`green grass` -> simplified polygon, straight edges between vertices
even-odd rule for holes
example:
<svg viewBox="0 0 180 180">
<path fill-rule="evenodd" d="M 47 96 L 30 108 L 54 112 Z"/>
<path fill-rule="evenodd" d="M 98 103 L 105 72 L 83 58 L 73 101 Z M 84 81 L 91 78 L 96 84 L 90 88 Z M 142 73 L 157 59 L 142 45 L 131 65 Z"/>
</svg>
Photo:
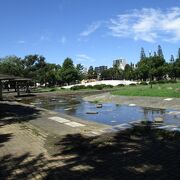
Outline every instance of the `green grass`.
<svg viewBox="0 0 180 180">
<path fill-rule="evenodd" d="M 69 91 L 69 89 L 62 89 L 58 87 L 40 87 L 35 89 L 34 88 L 33 92 L 38 93 L 48 92 L 52 92 L 63 91 L 61 92 L 65 91 Z"/>
<path fill-rule="evenodd" d="M 112 92 L 110 92 L 114 95 L 131 96 L 143 96 L 160 97 L 173 97 L 180 98 L 180 81 L 179 83 L 171 84 L 172 83 L 162 84 L 157 84 L 153 85 L 152 89 L 151 90 L 150 85 L 146 86 L 142 85 L 132 86 L 127 86 L 119 88 L 120 89 Z"/>
<path fill-rule="evenodd" d="M 33 90 L 32 92 L 37 93 L 52 92 L 68 93 L 72 93 L 85 92 L 100 91 L 96 89 L 89 89 L 91 88 L 83 89 L 76 90 L 66 89 L 61 89 L 60 87 L 56 87 L 48 88 L 50 87 L 46 87 L 42 88 L 38 88 Z"/>
</svg>

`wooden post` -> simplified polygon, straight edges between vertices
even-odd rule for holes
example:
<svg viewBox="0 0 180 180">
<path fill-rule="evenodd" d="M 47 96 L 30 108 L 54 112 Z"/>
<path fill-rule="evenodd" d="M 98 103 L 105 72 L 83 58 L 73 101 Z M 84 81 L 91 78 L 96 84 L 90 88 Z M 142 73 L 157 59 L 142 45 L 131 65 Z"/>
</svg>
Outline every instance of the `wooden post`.
<svg viewBox="0 0 180 180">
<path fill-rule="evenodd" d="M 2 81 L 0 79 L 0 100 L 3 100 L 2 93 Z"/>
<path fill-rule="evenodd" d="M 28 93 L 30 93 L 29 86 L 29 82 L 27 80 L 26 85 L 26 93 L 30 94 Z"/>
<path fill-rule="evenodd" d="M 19 98 L 20 94 L 19 83 L 17 81 L 16 84 L 17 95 Z"/>
</svg>

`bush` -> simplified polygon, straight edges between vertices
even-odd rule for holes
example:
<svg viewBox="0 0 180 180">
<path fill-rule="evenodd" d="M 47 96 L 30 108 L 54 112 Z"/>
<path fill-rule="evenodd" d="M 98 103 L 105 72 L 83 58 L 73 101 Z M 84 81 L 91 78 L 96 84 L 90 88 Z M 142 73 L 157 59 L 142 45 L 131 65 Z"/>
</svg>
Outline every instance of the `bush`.
<svg viewBox="0 0 180 180">
<path fill-rule="evenodd" d="M 168 83 L 177 83 L 177 81 L 173 79 L 169 80 L 168 79 Z"/>
<path fill-rule="evenodd" d="M 148 85 L 148 83 L 144 81 L 140 82 L 140 85 Z"/>
<path fill-rule="evenodd" d="M 78 85 L 80 86 L 74 86 L 69 89 L 71 90 L 76 90 L 85 89 L 87 88 L 83 85 Z"/>
<path fill-rule="evenodd" d="M 55 90 L 57 89 L 54 88 L 50 89 L 50 92 L 57 91 Z"/>
<path fill-rule="evenodd" d="M 157 84 L 159 82 L 155 81 L 151 81 L 150 84 Z"/>
<path fill-rule="evenodd" d="M 159 84 L 172 83 L 177 83 L 177 81 L 173 79 L 169 80 L 165 80 L 153 81 L 150 83 L 155 84 Z"/>
<path fill-rule="evenodd" d="M 166 80 L 159 80 L 158 83 L 160 84 L 164 84 L 169 82 Z"/>
<path fill-rule="evenodd" d="M 136 84 L 132 83 L 130 84 L 128 85 L 130 86 L 136 86 Z"/>
<path fill-rule="evenodd" d="M 101 84 L 97 86 L 101 86 L 102 88 L 106 88 L 107 85 L 105 84 Z"/>
<path fill-rule="evenodd" d="M 113 88 L 115 86 L 111 85 L 105 85 L 104 88 Z"/>
<path fill-rule="evenodd" d="M 104 85 L 97 85 L 93 86 L 93 89 L 102 90 L 104 87 Z"/>
<path fill-rule="evenodd" d="M 92 85 L 88 85 L 87 87 L 86 85 L 86 88 L 91 89 L 93 89 L 93 86 Z"/>
<path fill-rule="evenodd" d="M 117 87 L 124 87 L 126 85 L 122 84 L 118 84 Z"/>
</svg>

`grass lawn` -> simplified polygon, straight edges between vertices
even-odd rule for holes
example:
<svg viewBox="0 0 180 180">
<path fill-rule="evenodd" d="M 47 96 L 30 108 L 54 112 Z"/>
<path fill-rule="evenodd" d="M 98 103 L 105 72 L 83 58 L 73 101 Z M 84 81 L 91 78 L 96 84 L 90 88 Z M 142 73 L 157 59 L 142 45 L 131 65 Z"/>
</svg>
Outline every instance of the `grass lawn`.
<svg viewBox="0 0 180 180">
<path fill-rule="evenodd" d="M 173 84 L 169 83 L 165 84 L 154 84 L 151 90 L 150 85 L 146 85 L 128 86 L 122 87 L 118 90 L 112 92 L 113 95 L 133 96 L 143 96 L 160 97 L 173 97 L 180 98 L 180 82 Z"/>
<path fill-rule="evenodd" d="M 39 93 L 44 92 L 48 92 L 61 91 L 70 91 L 67 89 L 63 89 L 56 87 L 39 87 L 33 90 L 33 92 Z"/>
<path fill-rule="evenodd" d="M 36 93 L 51 92 L 67 93 L 73 93 L 88 92 L 94 92 L 98 91 L 97 92 L 101 90 L 87 88 L 87 89 L 72 90 L 70 89 L 62 89 L 59 87 L 44 87 L 42 88 L 38 88 L 33 90 L 32 92 Z M 110 90 L 113 90 L 113 88 L 109 89 Z M 108 89 L 102 89 L 104 90 L 108 90 Z"/>
</svg>

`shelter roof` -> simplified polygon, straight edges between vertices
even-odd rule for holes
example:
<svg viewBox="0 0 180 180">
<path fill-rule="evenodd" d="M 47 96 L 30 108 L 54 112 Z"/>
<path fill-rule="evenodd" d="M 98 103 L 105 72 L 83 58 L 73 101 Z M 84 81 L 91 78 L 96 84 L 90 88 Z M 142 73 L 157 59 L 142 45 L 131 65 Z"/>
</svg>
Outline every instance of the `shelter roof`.
<svg viewBox="0 0 180 180">
<path fill-rule="evenodd" d="M 30 81 L 33 79 L 29 78 L 26 78 L 15 76 L 4 74 L 0 74 L 0 80 L 8 80 L 21 81 Z"/>
</svg>

